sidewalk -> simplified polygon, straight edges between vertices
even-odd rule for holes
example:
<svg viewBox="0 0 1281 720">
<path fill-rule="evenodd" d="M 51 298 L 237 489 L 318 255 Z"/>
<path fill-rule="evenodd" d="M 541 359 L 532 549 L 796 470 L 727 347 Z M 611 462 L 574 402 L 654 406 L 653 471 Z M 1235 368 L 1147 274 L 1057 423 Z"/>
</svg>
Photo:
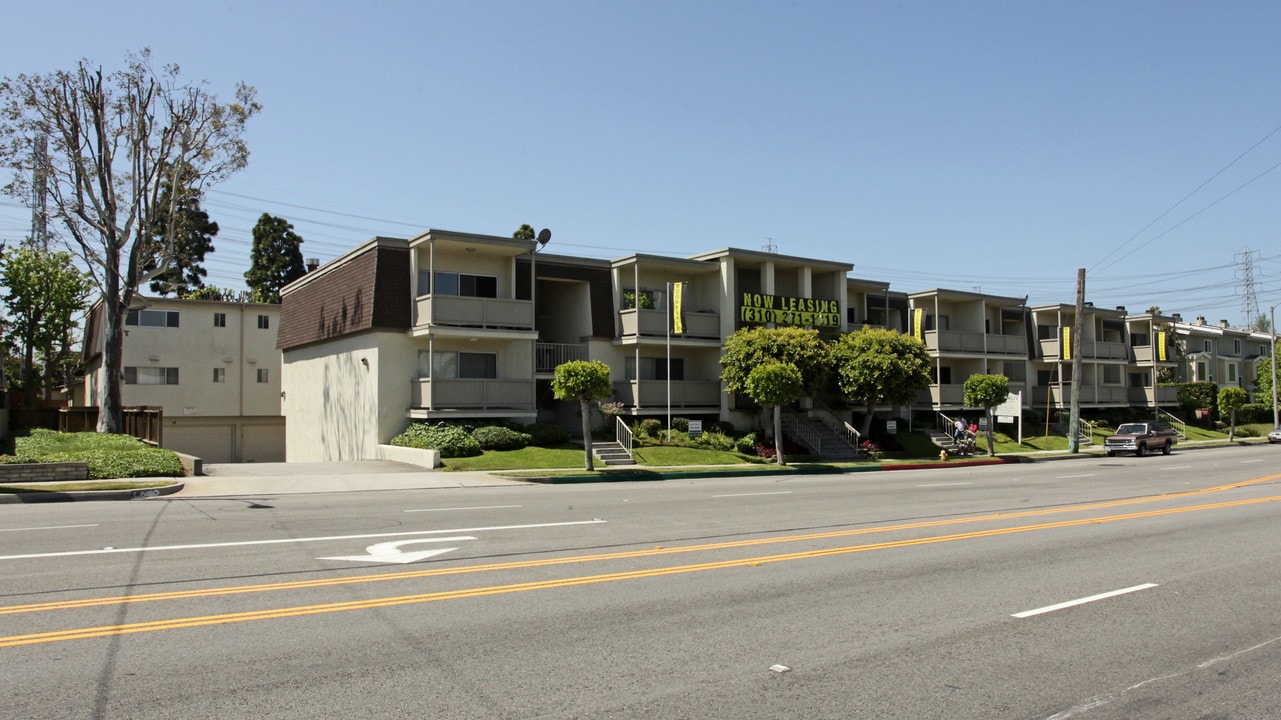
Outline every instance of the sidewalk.
<svg viewBox="0 0 1281 720">
<path fill-rule="evenodd" d="M 203 476 L 181 478 L 184 488 L 170 497 L 181 498 L 335 492 L 525 485 L 523 481 L 477 472 L 447 472 L 425 469 L 415 465 L 390 461 L 352 461 L 354 462 L 222 464 L 205 465 Z"/>
</svg>

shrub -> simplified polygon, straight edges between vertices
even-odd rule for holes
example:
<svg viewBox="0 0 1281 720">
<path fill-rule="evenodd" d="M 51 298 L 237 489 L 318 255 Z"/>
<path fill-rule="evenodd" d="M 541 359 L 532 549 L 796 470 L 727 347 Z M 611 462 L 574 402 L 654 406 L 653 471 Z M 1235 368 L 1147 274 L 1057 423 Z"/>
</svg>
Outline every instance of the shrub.
<svg viewBox="0 0 1281 720">
<path fill-rule="evenodd" d="M 1258 403 L 1250 403 L 1243 406 L 1237 410 L 1237 422 L 1241 424 L 1258 423 L 1271 423 L 1272 419 L 1272 408 L 1271 404 Z"/>
<path fill-rule="evenodd" d="M 441 422 L 434 425 L 423 423 L 412 423 L 404 432 L 392 439 L 391 445 L 439 450 L 441 458 L 471 457 L 484 454 L 479 444 L 464 427 Z"/>
<path fill-rule="evenodd" d="M 534 423 L 523 427 L 522 431 L 530 435 L 531 439 L 528 444 L 540 447 L 553 447 L 561 445 L 568 441 L 568 434 L 564 429 L 557 425 L 549 423 Z"/>
<path fill-rule="evenodd" d="M 736 443 L 734 439 L 719 431 L 705 432 L 693 440 L 694 444 L 700 447 L 704 447 L 709 449 L 729 452 L 737 450 Z"/>
<path fill-rule="evenodd" d="M 735 441 L 735 449 L 739 452 L 746 455 L 753 455 L 757 454 L 756 449 L 756 433 L 752 432 L 745 435 L 739 438 Z"/>
<path fill-rule="evenodd" d="M 47 429 L 33 429 L 28 436 L 15 438 L 13 462 L 31 463 L 50 462 L 85 462 L 91 479 L 107 479 L 141 477 L 161 477 L 182 476 L 183 468 L 177 454 L 172 451 L 150 446 L 130 436 L 115 434 L 100 434 L 95 432 L 63 433 Z"/>
<path fill-rule="evenodd" d="M 532 438 L 530 434 L 518 431 L 502 426 L 483 426 L 472 431 L 471 435 L 477 442 L 482 450 L 517 450 L 525 447 L 531 442 Z"/>
<path fill-rule="evenodd" d="M 663 424 L 661 420 L 654 418 L 647 418 L 639 422 L 639 434 L 651 438 L 658 439 L 663 428 Z M 633 431 L 636 432 L 636 427 Z"/>
<path fill-rule="evenodd" d="M 689 422 L 688 418 L 682 417 L 675 417 L 671 419 L 671 430 L 688 433 L 689 429 Z"/>
<path fill-rule="evenodd" d="M 709 430 L 718 432 L 727 436 L 733 437 L 736 433 L 736 429 L 732 422 L 728 421 L 716 421 L 711 424 Z"/>
</svg>

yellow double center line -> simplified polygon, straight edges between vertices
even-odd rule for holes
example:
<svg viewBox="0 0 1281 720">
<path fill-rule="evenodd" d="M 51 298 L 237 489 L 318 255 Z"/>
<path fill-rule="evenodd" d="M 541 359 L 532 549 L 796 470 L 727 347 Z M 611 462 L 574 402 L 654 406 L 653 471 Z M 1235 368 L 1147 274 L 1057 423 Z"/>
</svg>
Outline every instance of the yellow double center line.
<svg viewBox="0 0 1281 720">
<path fill-rule="evenodd" d="M 1217 503 L 936 536 L 650 569 L 353 601 L 300 606 L 0 637 L 0 648 L 108 636 L 293 617 L 542 590 L 748 566 L 1012 534 L 1281 501 L 1281 495 Z M 0 607 L 0 614 L 7 614 L 270 591 L 311 588 L 360 583 L 642 557 L 851 536 L 1098 509 L 1180 498 L 1234 489 L 1281 478 L 1277 475 L 1201 490 L 1102 503 L 839 531 L 669 548 L 657 548 L 625 552 L 385 574 L 116 597 Z"/>
</svg>

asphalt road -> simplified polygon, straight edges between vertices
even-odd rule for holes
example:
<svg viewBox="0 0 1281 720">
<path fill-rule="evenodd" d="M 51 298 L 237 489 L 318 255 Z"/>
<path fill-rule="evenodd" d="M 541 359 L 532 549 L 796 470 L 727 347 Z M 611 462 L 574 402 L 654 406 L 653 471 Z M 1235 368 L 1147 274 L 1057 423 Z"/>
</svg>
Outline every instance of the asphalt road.
<svg viewBox="0 0 1281 720">
<path fill-rule="evenodd" d="M 6 718 L 754 718 L 1275 718 L 1281 703 L 1281 455 L 1275 447 L 1253 446 L 1178 452 L 1168 457 L 1093 459 L 931 471 L 554 486 L 529 486 L 0 506 L 0 715 Z"/>
</svg>

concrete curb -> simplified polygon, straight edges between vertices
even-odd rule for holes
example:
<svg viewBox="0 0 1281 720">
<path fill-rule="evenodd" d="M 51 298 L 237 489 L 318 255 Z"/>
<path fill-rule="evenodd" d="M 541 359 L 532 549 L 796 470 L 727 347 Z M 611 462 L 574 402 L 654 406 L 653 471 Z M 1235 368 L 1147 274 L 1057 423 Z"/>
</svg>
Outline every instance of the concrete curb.
<svg viewBox="0 0 1281 720">
<path fill-rule="evenodd" d="M 94 490 L 61 492 L 57 491 L 36 491 L 0 494 L 0 504 L 24 504 L 54 502 L 78 502 L 85 501 L 145 499 L 177 493 L 185 487 L 185 482 L 177 481 L 170 485 L 155 488 L 93 491 Z"/>
</svg>

